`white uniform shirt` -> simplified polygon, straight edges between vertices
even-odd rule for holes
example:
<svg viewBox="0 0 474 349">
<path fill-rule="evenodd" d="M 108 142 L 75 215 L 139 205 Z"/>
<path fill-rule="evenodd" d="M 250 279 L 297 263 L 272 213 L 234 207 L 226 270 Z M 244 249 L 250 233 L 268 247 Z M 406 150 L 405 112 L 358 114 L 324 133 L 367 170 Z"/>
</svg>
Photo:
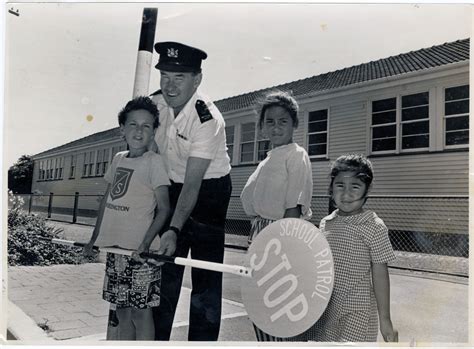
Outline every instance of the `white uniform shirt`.
<svg viewBox="0 0 474 349">
<path fill-rule="evenodd" d="M 215 105 L 204 95 L 197 91 L 175 118 L 173 109 L 167 105 L 161 93 L 152 96 L 152 100 L 156 103 L 160 114 L 159 118 L 160 124 L 154 137 L 160 152 L 166 162 L 169 178 L 178 183 L 184 183 L 186 165 L 189 157 L 197 157 L 211 160 L 203 179 L 219 178 L 228 174 L 231 168 L 230 161 L 227 151 L 224 119 Z M 209 110 L 208 115 L 200 116 L 197 111 L 197 103 Z"/>
<path fill-rule="evenodd" d="M 306 150 L 295 143 L 290 144 L 277 147 L 270 151 L 265 159 L 260 163 L 255 171 L 249 178 L 241 194 L 241 199 L 244 210 L 248 216 L 259 216 L 266 219 L 275 220 L 283 218 L 286 209 L 292 208 L 301 205 L 302 218 L 309 219 L 312 214 L 311 207 L 312 189 L 313 185 L 311 163 Z"/>
</svg>

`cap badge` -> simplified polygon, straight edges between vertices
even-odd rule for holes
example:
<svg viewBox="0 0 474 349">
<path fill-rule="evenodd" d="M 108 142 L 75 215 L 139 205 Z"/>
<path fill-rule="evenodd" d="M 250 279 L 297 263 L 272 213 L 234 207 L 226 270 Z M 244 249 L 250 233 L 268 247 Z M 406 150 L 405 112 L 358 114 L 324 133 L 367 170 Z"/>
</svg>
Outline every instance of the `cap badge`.
<svg viewBox="0 0 474 349">
<path fill-rule="evenodd" d="M 167 51 L 167 56 L 171 58 L 178 58 L 178 49 L 170 48 Z"/>
</svg>

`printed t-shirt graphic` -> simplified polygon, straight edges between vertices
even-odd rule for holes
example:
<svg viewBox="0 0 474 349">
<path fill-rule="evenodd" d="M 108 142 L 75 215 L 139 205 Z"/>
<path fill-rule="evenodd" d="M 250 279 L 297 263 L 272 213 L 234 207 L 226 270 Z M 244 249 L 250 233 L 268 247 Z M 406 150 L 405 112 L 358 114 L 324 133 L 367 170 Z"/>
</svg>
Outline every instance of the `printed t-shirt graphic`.
<svg viewBox="0 0 474 349">
<path fill-rule="evenodd" d="M 110 195 L 113 200 L 123 197 L 127 192 L 130 182 L 132 176 L 134 171 L 133 169 L 118 167 L 116 171 L 113 184 L 110 191 Z"/>
</svg>

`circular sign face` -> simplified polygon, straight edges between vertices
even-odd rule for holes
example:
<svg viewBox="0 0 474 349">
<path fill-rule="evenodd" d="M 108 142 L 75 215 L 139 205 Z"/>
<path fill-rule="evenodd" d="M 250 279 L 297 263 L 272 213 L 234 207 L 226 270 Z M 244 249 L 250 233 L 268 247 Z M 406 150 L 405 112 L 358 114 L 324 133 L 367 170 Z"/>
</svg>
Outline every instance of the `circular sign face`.
<svg viewBox="0 0 474 349">
<path fill-rule="evenodd" d="M 299 335 L 308 329 L 320 318 L 328 303 L 332 292 L 334 277 L 333 260 L 329 244 L 324 236 L 317 227 L 305 220 L 293 218 L 285 218 L 272 223 L 266 227 L 259 233 L 250 246 L 246 259 L 245 266 L 251 269 L 252 277 L 242 279 L 241 287 L 242 299 L 249 317 L 256 326 L 268 334 L 284 338 Z"/>
</svg>

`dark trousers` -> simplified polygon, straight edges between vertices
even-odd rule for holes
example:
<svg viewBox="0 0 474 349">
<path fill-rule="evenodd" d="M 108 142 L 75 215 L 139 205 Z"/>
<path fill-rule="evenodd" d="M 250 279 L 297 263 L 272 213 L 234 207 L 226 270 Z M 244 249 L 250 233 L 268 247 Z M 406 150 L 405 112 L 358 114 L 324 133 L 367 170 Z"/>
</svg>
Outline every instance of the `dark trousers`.
<svg viewBox="0 0 474 349">
<path fill-rule="evenodd" d="M 190 250 L 192 259 L 198 259 L 212 262 L 223 263 L 225 234 L 224 227 L 226 215 L 232 189 L 230 175 L 216 179 L 203 180 L 196 206 L 187 222 L 178 236 L 177 245 L 175 256 L 186 258 Z M 193 268 L 191 272 L 192 284 L 188 341 L 217 341 L 220 328 L 222 293 L 222 273 Z M 166 263 L 162 268 L 161 298 L 159 307 L 153 308 L 153 312 L 155 327 L 155 339 L 165 341 L 169 340 L 182 283 L 184 267 Z M 174 209 L 183 184 L 172 183 L 170 190 L 171 205 Z"/>
</svg>

